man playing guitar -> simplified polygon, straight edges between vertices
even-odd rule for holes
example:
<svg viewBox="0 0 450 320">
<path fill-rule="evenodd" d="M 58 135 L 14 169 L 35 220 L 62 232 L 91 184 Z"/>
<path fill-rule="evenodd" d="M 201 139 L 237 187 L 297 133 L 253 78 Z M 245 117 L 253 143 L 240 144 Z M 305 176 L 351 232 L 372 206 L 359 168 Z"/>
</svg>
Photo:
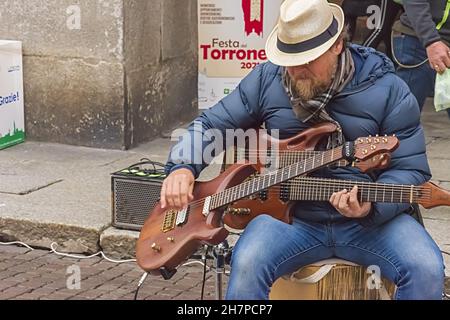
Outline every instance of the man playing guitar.
<svg viewBox="0 0 450 320">
<path fill-rule="evenodd" d="M 346 43 L 346 33 L 342 8 L 323 0 L 287 0 L 281 5 L 279 22 L 267 41 L 266 50 L 270 62 L 260 65 L 243 80 L 235 91 L 209 110 L 204 112 L 189 129 L 189 138 L 183 139 L 173 148 L 166 168 L 168 177 L 164 182 L 161 194 L 161 207 L 182 209 L 190 202 L 195 179 L 208 164 L 192 160 L 200 158 L 212 139 L 203 136 L 203 132 L 213 128 L 224 132 L 228 129 L 244 129 L 257 128 L 264 124 L 268 130 L 279 130 L 280 139 L 288 138 L 319 123 L 328 122 L 336 124 L 338 130 L 330 136 L 326 147 L 330 148 L 361 136 L 396 135 L 401 145 L 393 155 L 390 166 L 370 176 L 353 167 L 327 167 L 314 172 L 315 177 L 408 185 L 422 185 L 431 178 L 430 169 L 427 161 L 424 135 L 420 122 L 420 111 L 416 100 L 407 87 L 396 75 L 392 63 L 382 54 L 372 49 Z M 293 224 L 286 224 L 267 215 L 259 215 L 249 223 L 234 249 L 231 266 L 232 270 L 226 299 L 268 299 L 271 286 L 277 278 L 317 261 L 335 257 L 366 266 L 375 265 L 380 268 L 382 275 L 397 285 L 395 299 L 441 299 L 443 290 L 444 268 L 443 258 L 438 247 L 424 228 L 405 212 L 410 205 L 402 203 L 362 203 L 357 199 L 358 189 L 354 187 L 333 194 L 328 202 L 296 201 Z"/>
</svg>

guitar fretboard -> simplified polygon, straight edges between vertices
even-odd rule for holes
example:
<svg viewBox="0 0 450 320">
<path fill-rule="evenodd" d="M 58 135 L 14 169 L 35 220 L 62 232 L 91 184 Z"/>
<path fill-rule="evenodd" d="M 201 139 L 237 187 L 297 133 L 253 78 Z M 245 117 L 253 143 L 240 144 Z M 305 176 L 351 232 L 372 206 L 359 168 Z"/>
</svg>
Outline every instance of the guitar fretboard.
<svg viewBox="0 0 450 320">
<path fill-rule="evenodd" d="M 298 178 L 286 183 L 289 200 L 320 201 L 328 201 L 333 193 L 339 192 L 345 189 L 349 191 L 356 185 L 358 188 L 358 197 L 361 202 L 377 202 L 400 203 L 420 203 L 421 199 L 431 198 L 431 190 L 421 186 L 415 186 L 399 185 L 352 181 L 348 181 L 314 178 Z"/>
<path fill-rule="evenodd" d="M 272 150 L 271 149 L 264 151 L 253 150 L 247 149 L 236 149 L 232 163 L 238 163 L 242 160 L 250 160 L 255 163 L 257 159 L 270 167 L 273 163 L 277 168 L 281 168 L 294 163 L 306 160 L 309 158 L 316 156 L 317 157 L 321 156 L 322 151 L 309 150 L 303 151 Z M 346 166 L 350 163 L 346 160 L 342 159 L 335 162 L 331 164 L 339 167 Z"/>
<path fill-rule="evenodd" d="M 252 195 L 270 187 L 274 186 L 288 180 L 307 173 L 324 166 L 344 158 L 343 151 L 343 146 L 322 152 L 306 160 L 295 163 L 283 168 L 240 184 L 234 187 L 229 188 L 222 192 L 218 193 L 211 197 L 211 203 L 210 210 L 213 210 L 241 199 Z"/>
</svg>

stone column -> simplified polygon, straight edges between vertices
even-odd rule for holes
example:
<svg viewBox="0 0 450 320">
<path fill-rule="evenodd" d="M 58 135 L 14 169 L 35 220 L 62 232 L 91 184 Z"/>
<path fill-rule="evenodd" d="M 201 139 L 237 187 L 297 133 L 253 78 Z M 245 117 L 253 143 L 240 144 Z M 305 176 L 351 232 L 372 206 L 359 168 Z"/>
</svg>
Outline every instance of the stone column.
<svg viewBox="0 0 450 320">
<path fill-rule="evenodd" d="M 196 1 L 154 0 L 5 0 L 0 3 L 0 39 L 23 40 L 24 56 L 24 78 L 27 133 L 28 139 L 104 148 L 125 149 L 158 136 L 161 131 L 168 130 L 177 122 L 191 119 L 196 112 L 197 80 L 197 61 L 196 44 L 197 38 Z"/>
</svg>

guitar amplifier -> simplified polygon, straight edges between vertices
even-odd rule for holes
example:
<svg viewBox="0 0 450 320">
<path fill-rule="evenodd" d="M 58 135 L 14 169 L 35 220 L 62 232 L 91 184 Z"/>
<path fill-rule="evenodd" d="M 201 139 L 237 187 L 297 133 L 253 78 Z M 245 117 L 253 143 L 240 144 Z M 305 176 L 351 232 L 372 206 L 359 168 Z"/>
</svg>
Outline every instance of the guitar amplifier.
<svg viewBox="0 0 450 320">
<path fill-rule="evenodd" d="M 149 161 L 145 161 L 133 165 L 126 169 L 111 174 L 112 202 L 112 225 L 117 228 L 123 229 L 140 231 L 145 222 L 156 203 L 160 198 L 160 194 L 163 181 L 166 177 L 163 170 L 162 164 Z"/>
</svg>

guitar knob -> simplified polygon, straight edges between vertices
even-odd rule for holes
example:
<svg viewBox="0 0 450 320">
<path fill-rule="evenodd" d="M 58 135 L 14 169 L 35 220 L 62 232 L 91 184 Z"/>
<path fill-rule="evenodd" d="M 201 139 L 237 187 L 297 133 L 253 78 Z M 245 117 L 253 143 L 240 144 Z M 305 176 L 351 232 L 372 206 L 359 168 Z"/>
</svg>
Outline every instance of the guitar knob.
<svg viewBox="0 0 450 320">
<path fill-rule="evenodd" d="M 225 212 L 225 214 L 229 214 L 234 215 L 234 210 L 236 209 L 232 208 L 227 208 Z"/>
<path fill-rule="evenodd" d="M 246 208 L 239 208 L 238 211 L 238 215 L 249 215 L 250 213 L 250 209 Z"/>
<path fill-rule="evenodd" d="M 153 249 L 154 251 L 159 253 L 161 251 L 161 247 L 159 246 L 155 243 L 153 243 L 151 247 L 152 251 Z"/>
<path fill-rule="evenodd" d="M 172 243 L 176 242 L 175 241 L 175 238 L 173 237 L 168 237 L 167 240 Z"/>
</svg>

